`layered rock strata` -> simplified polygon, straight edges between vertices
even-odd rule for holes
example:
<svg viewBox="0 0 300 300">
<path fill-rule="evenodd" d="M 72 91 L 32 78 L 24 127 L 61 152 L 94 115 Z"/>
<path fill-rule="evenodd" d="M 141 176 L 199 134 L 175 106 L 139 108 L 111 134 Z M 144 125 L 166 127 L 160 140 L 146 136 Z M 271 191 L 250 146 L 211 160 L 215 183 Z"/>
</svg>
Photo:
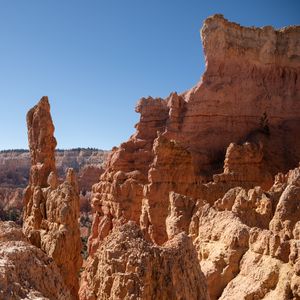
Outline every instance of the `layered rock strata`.
<svg viewBox="0 0 300 300">
<path fill-rule="evenodd" d="M 81 250 L 81 244 L 78 220 L 79 216 L 79 193 L 77 180 L 73 169 L 69 169 L 66 175 L 66 179 L 63 183 L 59 184 L 55 164 L 55 151 L 56 141 L 53 135 L 54 129 L 50 113 L 50 106 L 47 97 L 43 97 L 37 105 L 28 112 L 27 116 L 28 136 L 31 159 L 30 180 L 24 194 L 24 216 L 23 231 L 33 245 L 40 248 L 50 256 L 58 267 L 64 281 L 70 292 L 73 300 L 78 298 L 78 273 L 82 263 L 80 252 Z"/>
<path fill-rule="evenodd" d="M 300 127 L 300 27 L 296 26 L 275 30 L 271 27 L 248 28 L 229 22 L 219 14 L 205 20 L 201 33 L 206 59 L 206 70 L 199 84 L 182 94 L 173 93 L 165 99 L 141 98 L 135 110 L 141 114 L 140 121 L 136 126 L 136 132 L 129 140 L 113 150 L 108 159 L 107 167 L 98 184 L 94 185 L 92 205 L 95 213 L 89 244 L 89 260 L 83 275 L 81 293 L 82 299 L 112 299 L 114 293 L 121 293 L 123 298 L 131 299 L 118 288 L 119 282 L 129 283 L 119 277 L 118 268 L 113 268 L 115 260 L 104 259 L 105 249 L 112 249 L 111 238 L 121 239 L 123 225 L 132 221 L 139 225 L 143 235 L 143 243 L 150 243 L 151 247 L 163 249 L 184 231 L 192 238 L 194 247 L 198 255 L 198 262 L 206 278 L 210 299 L 299 299 L 299 284 L 298 255 L 299 249 L 298 225 L 300 221 L 298 188 L 299 168 L 285 175 L 274 176 L 279 172 L 284 173 L 298 165 L 300 158 L 300 142 L 298 138 Z M 102 269 L 109 270 L 109 289 L 100 274 Z M 174 295 L 169 299 L 188 299 L 191 295 Z M 136 266 L 136 262 L 129 260 L 123 273 L 131 266 Z M 135 237 L 133 233 L 125 238 L 134 243 Z M 83 292 L 87 285 L 91 286 L 88 295 Z M 180 279 L 190 281 L 189 273 Z M 143 278 L 141 291 L 147 290 Z"/>
</svg>

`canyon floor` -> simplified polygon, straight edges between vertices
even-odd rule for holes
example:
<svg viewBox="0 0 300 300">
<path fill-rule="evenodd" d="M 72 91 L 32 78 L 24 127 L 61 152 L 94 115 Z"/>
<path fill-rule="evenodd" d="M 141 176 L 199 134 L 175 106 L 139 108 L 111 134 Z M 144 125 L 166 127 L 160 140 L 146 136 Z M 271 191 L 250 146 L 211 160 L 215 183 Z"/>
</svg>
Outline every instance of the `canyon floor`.
<svg viewBox="0 0 300 300">
<path fill-rule="evenodd" d="M 259 28 L 247 28 L 227 20 L 221 15 L 215 15 L 206 19 L 200 32 L 206 59 L 206 69 L 199 83 L 183 94 L 171 93 L 166 99 L 149 97 L 138 100 L 136 111 L 141 115 L 135 131 L 129 140 L 108 152 L 92 149 L 55 152 L 56 144 L 49 100 L 44 96 L 27 114 L 29 151 L 7 151 L 0 154 L 0 218 L 18 221 L 0 221 L 0 299 L 53 299 L 65 300 L 128 299 L 247 300 L 266 299 L 300 300 L 300 26 L 291 26 L 276 30 L 270 26 Z M 83 243 L 88 237 L 87 248 L 83 255 Z M 10 214 L 16 208 L 19 215 Z M 83 218 L 88 225 L 83 229 Z"/>
</svg>

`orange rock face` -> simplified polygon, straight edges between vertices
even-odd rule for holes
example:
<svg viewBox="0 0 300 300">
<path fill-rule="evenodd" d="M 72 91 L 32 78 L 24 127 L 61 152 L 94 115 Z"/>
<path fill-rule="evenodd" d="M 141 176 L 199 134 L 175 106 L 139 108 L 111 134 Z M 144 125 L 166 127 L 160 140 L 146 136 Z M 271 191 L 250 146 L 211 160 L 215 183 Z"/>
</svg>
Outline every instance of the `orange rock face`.
<svg viewBox="0 0 300 300">
<path fill-rule="evenodd" d="M 78 183 L 80 191 L 80 215 L 81 237 L 86 241 L 88 237 L 91 225 L 91 214 L 90 197 L 92 185 L 99 181 L 99 177 L 104 171 L 105 159 L 109 152 L 101 150 L 85 148 L 79 148 L 68 150 L 55 150 L 55 157 L 56 167 L 60 183 L 64 180 L 66 171 L 71 167 L 78 173 Z M 23 199 L 23 191 L 27 185 L 29 180 L 30 160 L 30 153 L 26 150 L 5 150 L 0 152 L 0 220 L 9 220 L 14 221 L 21 225 L 22 223 Z"/>
<path fill-rule="evenodd" d="M 132 221 L 126 224 L 116 228 L 112 232 L 102 244 L 95 255 L 97 259 L 90 258 L 88 259 L 82 279 L 82 283 L 80 291 L 80 299 L 88 300 L 105 299 L 165 299 L 208 299 L 207 289 L 204 277 L 197 260 L 197 254 L 190 239 L 183 233 L 177 235 L 162 247 L 155 246 L 145 240 L 139 228 Z"/>
<path fill-rule="evenodd" d="M 79 178 L 81 190 L 91 190 L 91 185 L 98 181 L 103 168 L 104 163 L 109 152 L 104 150 L 84 148 L 76 148 L 78 149 L 62 150 L 55 150 L 55 158 L 58 177 L 64 177 L 67 169 L 72 168 L 79 173 Z M 29 151 L 25 150 L 4 150 L 0 152 L 0 187 L 11 188 L 22 188 L 27 186 L 29 178 L 30 162 L 31 160 Z M 81 186 L 82 181 L 82 188 Z"/>
<path fill-rule="evenodd" d="M 97 213 L 95 220 L 94 232 L 90 240 L 92 245 L 105 236 L 108 228 L 112 228 L 113 224 L 128 219 L 139 221 L 140 209 L 143 205 L 142 228 L 147 227 L 148 234 L 158 243 L 165 241 L 167 235 L 163 224 L 156 224 L 156 217 L 162 219 L 167 215 L 168 193 L 174 191 L 189 196 L 199 197 L 198 184 L 211 179 L 209 175 L 219 170 L 223 154 L 230 143 L 245 141 L 243 145 L 231 144 L 227 150 L 223 175 L 214 176 L 215 183 L 220 181 L 233 187 L 239 185 L 249 188 L 259 184 L 266 188 L 271 187 L 273 176 L 279 171 L 285 171 L 296 165 L 300 158 L 299 141 L 295 138 L 298 134 L 300 109 L 298 101 L 300 95 L 297 62 L 294 57 L 299 48 L 293 49 L 293 42 L 300 34 L 298 26 L 276 31 L 268 27 L 260 29 L 244 28 L 217 15 L 206 20 L 202 30 L 202 36 L 206 55 L 207 69 L 199 85 L 183 95 L 172 94 L 166 99 L 140 99 L 135 110 L 141 114 L 140 122 L 136 125 L 137 131 L 128 142 L 124 143 L 111 154 L 106 172 L 102 177 L 99 184 L 94 187 L 94 206 Z M 281 48 L 276 52 L 276 43 L 292 52 L 285 56 Z M 248 42 L 244 42 L 243 36 L 247 37 Z M 155 206 L 153 213 L 148 212 Z M 285 107 L 283 113 L 280 107 Z"/>
<path fill-rule="evenodd" d="M 4 210 L 8 211 L 12 208 L 22 209 L 22 202 L 21 204 L 19 198 L 23 196 L 22 195 L 23 190 L 20 188 L 0 188 L 1 193 L 0 194 L 1 200 L 0 200 L 2 207 L 3 205 Z"/>
<path fill-rule="evenodd" d="M 251 186 L 260 185 L 266 189 L 271 188 L 273 181 L 273 177 L 265 170 L 265 166 L 263 162 L 263 149 L 262 144 L 259 144 L 246 142 L 245 144 L 239 145 L 232 143 L 227 147 L 224 163 L 224 172 L 221 174 L 217 174 L 213 176 L 214 181 L 217 182 L 221 181 L 235 185 Z"/>
<path fill-rule="evenodd" d="M 210 299 L 299 299 L 299 230 L 300 215 L 298 211 L 300 200 L 298 188 L 299 167 L 287 175 L 278 175 L 274 183 L 274 176 L 279 172 L 285 173 L 290 169 L 295 168 L 300 160 L 300 141 L 298 137 L 300 129 L 300 43 L 300 27 L 289 27 L 277 31 L 270 27 L 258 28 L 246 28 L 229 22 L 218 14 L 205 20 L 201 33 L 206 57 L 206 70 L 199 84 L 189 91 L 180 95 L 173 93 L 165 99 L 141 98 L 135 110 L 141 114 L 140 121 L 136 126 L 136 132 L 129 140 L 113 150 L 108 159 L 107 167 L 98 184 L 94 185 L 92 205 L 95 213 L 89 244 L 89 259 L 82 278 L 80 293 L 81 299 L 113 299 L 117 297 L 130 299 L 130 295 L 123 289 L 123 284 L 143 299 L 148 299 L 148 294 L 143 292 L 155 284 L 157 277 L 151 279 L 150 285 L 145 285 L 145 278 L 138 268 L 147 265 L 149 270 L 157 264 L 149 249 L 165 249 L 185 232 L 193 239 L 192 248 L 197 251 L 198 262 L 207 281 L 200 280 L 198 288 L 204 289 L 207 283 Z M 113 243 L 113 239 L 121 242 L 124 238 L 137 247 L 136 258 L 144 251 L 151 262 L 131 260 L 122 256 L 123 250 Z M 140 243 L 150 248 L 145 248 L 136 244 L 136 234 L 132 229 L 122 233 L 127 223 L 132 221 L 139 225 L 142 234 Z M 201 299 L 198 293 L 189 294 L 186 290 L 179 294 L 167 294 L 166 299 Z M 185 274 L 177 270 L 173 260 L 178 286 L 180 281 L 191 282 L 195 271 Z M 135 279 L 130 279 L 134 273 L 139 279 L 140 285 L 134 285 Z M 113 255 L 107 258 L 104 253 L 111 250 Z M 123 248 L 133 252 L 132 246 L 127 245 Z M 163 262 L 159 268 L 164 275 Z M 131 267 L 138 271 L 130 273 Z M 103 274 L 107 270 L 107 279 Z M 189 289 L 197 289 L 191 285 Z"/>
<path fill-rule="evenodd" d="M 42 187 L 48 186 L 47 180 L 50 173 L 53 172 L 56 174 L 55 159 L 55 148 L 57 144 L 56 140 L 54 137 L 54 127 L 50 113 L 50 106 L 47 97 L 43 97 L 39 103 L 27 113 L 27 117 L 28 139 L 30 151 L 31 160 L 30 179 L 30 185 L 36 185 Z"/>
<path fill-rule="evenodd" d="M 86 191 L 91 191 L 92 185 L 99 181 L 101 175 L 103 174 L 104 170 L 102 167 L 98 167 L 91 165 L 89 165 L 79 170 L 78 181 L 80 189 L 83 193 L 88 192 Z"/>
<path fill-rule="evenodd" d="M 55 166 L 55 152 L 56 141 L 53 135 L 54 129 L 50 113 L 50 108 L 47 97 L 43 97 L 37 105 L 28 112 L 27 119 L 29 144 L 32 164 L 30 172 L 30 182 L 25 191 L 24 202 L 24 218 L 23 231 L 32 244 L 40 248 L 52 258 L 58 267 L 66 285 L 69 289 L 73 299 L 78 299 L 78 273 L 82 263 L 80 252 L 81 250 L 81 244 L 78 220 L 79 214 L 79 193 L 77 180 L 73 170 L 69 169 L 66 175 L 66 180 L 61 184 L 58 183 L 57 174 Z"/>
<path fill-rule="evenodd" d="M 55 299 L 60 300 L 71 299 L 70 292 L 66 286 L 58 268 L 51 258 L 50 258 L 42 251 L 28 242 L 21 229 L 12 222 L 0 222 L 0 299 Z"/>
<path fill-rule="evenodd" d="M 232 210 L 228 211 L 231 215 L 239 216 L 240 210 L 247 206 L 248 216 L 238 217 L 247 221 L 242 223 L 253 223 L 245 227 L 247 234 L 244 239 L 249 239 L 244 247 L 244 255 L 236 264 L 239 268 L 239 273 L 228 284 L 222 292 L 220 299 L 243 299 L 247 298 L 268 299 L 298 299 L 300 295 L 299 290 L 299 271 L 298 271 L 300 247 L 299 232 L 300 213 L 299 208 L 300 199 L 299 190 L 300 168 L 296 168 L 284 176 L 280 174 L 281 182 L 275 182 L 274 186 L 267 192 L 262 193 L 252 190 L 248 190 L 248 197 L 243 197 L 242 200 L 246 205 L 240 205 L 241 201 L 241 197 L 236 197 Z M 213 264 L 216 270 L 217 261 L 211 259 L 209 254 L 205 260 Z M 264 222 L 251 220 L 255 215 L 257 219 L 260 214 Z M 270 213 L 265 216 L 265 209 L 268 205 Z M 234 212 L 234 205 L 239 205 Z M 223 273 L 220 271 L 218 277 Z"/>
</svg>

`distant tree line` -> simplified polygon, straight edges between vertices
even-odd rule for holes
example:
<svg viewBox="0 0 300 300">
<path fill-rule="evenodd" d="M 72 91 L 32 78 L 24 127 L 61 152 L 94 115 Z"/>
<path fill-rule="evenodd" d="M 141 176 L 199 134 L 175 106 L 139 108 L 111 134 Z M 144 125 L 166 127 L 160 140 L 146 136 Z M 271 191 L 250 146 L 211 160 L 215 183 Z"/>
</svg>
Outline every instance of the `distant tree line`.
<svg viewBox="0 0 300 300">
<path fill-rule="evenodd" d="M 78 151 L 76 152 L 85 151 L 104 151 L 101 149 L 90 147 L 85 148 L 81 147 L 76 147 L 78 148 L 62 149 L 56 149 L 56 152 L 73 151 Z M 13 152 L 20 153 L 26 153 L 30 151 L 27 149 L 7 149 L 5 150 L 0 150 L 0 153 L 9 153 Z"/>
<path fill-rule="evenodd" d="M 56 149 L 57 152 L 72 151 L 88 151 L 86 150 L 91 151 L 104 151 L 101 149 L 90 147 L 85 148 L 81 147 L 76 147 L 78 148 L 61 149 Z"/>
<path fill-rule="evenodd" d="M 29 150 L 27 149 L 8 149 L 6 150 L 0 150 L 0 153 L 8 153 L 12 152 L 23 153 L 29 152 Z"/>
</svg>

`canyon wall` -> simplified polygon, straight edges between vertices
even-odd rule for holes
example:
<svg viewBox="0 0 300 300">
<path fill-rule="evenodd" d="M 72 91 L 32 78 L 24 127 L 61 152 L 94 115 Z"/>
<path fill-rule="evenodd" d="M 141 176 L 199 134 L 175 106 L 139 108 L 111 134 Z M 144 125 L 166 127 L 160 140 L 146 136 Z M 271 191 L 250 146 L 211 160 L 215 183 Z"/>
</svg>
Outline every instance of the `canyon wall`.
<svg viewBox="0 0 300 300">
<path fill-rule="evenodd" d="M 241 299 L 299 299 L 299 244 L 298 226 L 300 221 L 299 168 L 289 171 L 299 165 L 300 157 L 300 93 L 300 27 L 294 26 L 276 30 L 269 26 L 261 28 L 247 28 L 228 21 L 218 14 L 205 20 L 201 33 L 206 61 L 206 70 L 200 82 L 192 89 L 182 94 L 173 93 L 165 99 L 141 98 L 135 109 L 141 116 L 134 135 L 109 155 L 106 169 L 99 182 L 93 186 L 92 206 L 95 213 L 89 243 L 89 257 L 81 281 L 80 298 L 85 300 L 100 299 L 113 299 L 116 292 L 120 299 L 131 299 L 120 286 L 133 284 L 141 295 L 141 299 L 152 299 L 142 292 L 156 285 L 159 278 L 153 276 L 149 284 L 143 274 L 131 279 L 135 272 L 149 263 L 124 258 L 120 266 L 113 267 L 115 259 L 122 251 L 112 246 L 112 236 L 116 240 L 126 238 L 127 243 L 137 244 L 135 231 L 123 234 L 124 227 L 129 221 L 139 225 L 139 243 L 148 247 L 144 254 L 151 258 L 150 271 L 156 262 L 149 247 L 165 252 L 171 242 L 180 253 L 187 245 L 176 242 L 185 231 L 185 239 L 197 253 L 197 261 L 206 280 L 198 280 L 202 293 L 165 295 L 161 290 L 162 299 L 209 299 L 205 292 L 207 287 L 210 299 Z M 178 279 L 170 279 L 171 284 L 181 286 L 179 281 L 190 282 L 197 275 L 193 272 L 186 274 L 175 267 L 175 261 L 173 272 Z M 103 269 L 108 270 L 107 282 L 101 273 Z M 111 258 L 103 256 L 105 250 L 112 251 Z M 124 246 L 130 253 L 135 253 L 129 246 Z M 143 256 L 137 252 L 136 257 Z"/>
<path fill-rule="evenodd" d="M 84 169 L 89 168 L 93 168 L 96 170 L 102 170 L 104 166 L 106 158 L 109 153 L 109 151 L 95 149 L 77 148 L 79 149 L 65 150 L 55 150 L 55 156 L 56 166 L 59 177 L 63 177 L 68 168 L 72 168 L 79 174 L 79 178 L 81 178 L 83 188 L 91 188 L 90 183 L 92 172 Z M 30 167 L 30 153 L 26 150 L 4 150 L 0 152 L 0 188 L 23 188 L 28 184 Z M 100 178 L 92 177 L 96 180 Z"/>
</svg>

